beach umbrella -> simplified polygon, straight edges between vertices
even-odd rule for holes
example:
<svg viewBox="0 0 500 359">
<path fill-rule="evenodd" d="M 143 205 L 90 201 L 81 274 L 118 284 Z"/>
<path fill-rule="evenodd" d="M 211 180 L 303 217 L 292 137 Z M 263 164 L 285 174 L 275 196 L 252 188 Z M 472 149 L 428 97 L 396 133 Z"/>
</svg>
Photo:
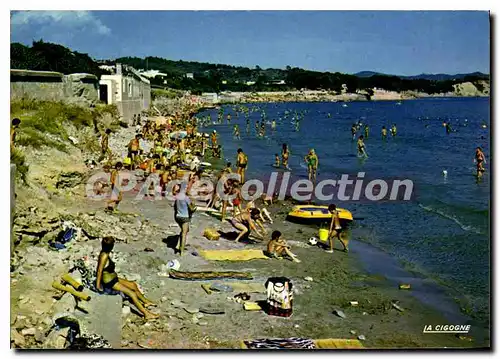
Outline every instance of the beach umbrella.
<svg viewBox="0 0 500 359">
<path fill-rule="evenodd" d="M 169 137 L 173 139 L 181 139 L 186 137 L 187 136 L 187 132 L 185 131 L 175 131 L 170 134 Z"/>
</svg>

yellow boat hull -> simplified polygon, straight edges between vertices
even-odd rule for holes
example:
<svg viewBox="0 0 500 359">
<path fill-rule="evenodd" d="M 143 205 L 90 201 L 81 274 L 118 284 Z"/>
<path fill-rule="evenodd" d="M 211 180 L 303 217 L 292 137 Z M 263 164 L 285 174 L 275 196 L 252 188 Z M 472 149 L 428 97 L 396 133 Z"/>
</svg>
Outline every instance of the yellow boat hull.
<svg viewBox="0 0 500 359">
<path fill-rule="evenodd" d="M 287 220 L 294 222 L 305 223 L 320 223 L 327 222 L 332 219 L 332 214 L 328 210 L 328 206 L 303 205 L 299 205 L 294 207 L 287 217 Z M 342 226 L 346 225 L 353 221 L 353 217 L 351 212 L 345 209 L 337 208 L 337 210 L 339 213 L 339 218 Z"/>
</svg>

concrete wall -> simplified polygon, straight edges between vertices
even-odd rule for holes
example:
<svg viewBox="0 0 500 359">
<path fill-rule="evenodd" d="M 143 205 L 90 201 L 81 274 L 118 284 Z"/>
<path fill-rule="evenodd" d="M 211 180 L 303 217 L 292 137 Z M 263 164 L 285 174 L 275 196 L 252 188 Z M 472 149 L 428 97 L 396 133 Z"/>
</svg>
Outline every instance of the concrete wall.
<svg viewBox="0 0 500 359">
<path fill-rule="evenodd" d="M 33 98 L 41 100 L 58 101 L 68 101 L 87 104 L 94 103 L 98 100 L 98 80 L 96 76 L 89 74 L 78 74 L 64 75 L 58 72 L 38 71 L 23 70 L 11 69 L 11 78 L 10 82 L 11 94 L 11 98 Z"/>
<path fill-rule="evenodd" d="M 84 102 L 88 102 L 90 104 L 95 104 L 98 100 L 98 89 L 99 83 L 98 79 L 95 75 L 87 74 L 78 74 L 71 74 L 64 77 L 65 83 L 65 97 L 70 98 Z"/>
<path fill-rule="evenodd" d="M 65 98 L 64 87 L 64 75 L 56 72 L 11 70 L 11 78 L 10 82 L 11 92 L 11 98 L 34 98 L 44 100 L 60 101 Z"/>
</svg>

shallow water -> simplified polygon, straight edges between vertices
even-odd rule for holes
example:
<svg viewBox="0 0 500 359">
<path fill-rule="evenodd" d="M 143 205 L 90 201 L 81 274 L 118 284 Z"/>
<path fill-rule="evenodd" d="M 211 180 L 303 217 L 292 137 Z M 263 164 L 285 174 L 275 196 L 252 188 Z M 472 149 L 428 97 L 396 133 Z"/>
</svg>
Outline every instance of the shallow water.
<svg viewBox="0 0 500 359">
<path fill-rule="evenodd" d="M 232 106 L 224 106 L 225 115 L 232 113 L 232 124 L 209 126 L 218 130 L 226 159 L 235 162 L 237 148 L 242 147 L 249 157 L 248 177 L 266 178 L 273 169 L 274 153 L 280 153 L 282 143 L 288 143 L 291 152 L 290 163 L 293 178 L 308 178 L 303 159 L 310 148 L 314 148 L 319 158 L 318 179 L 339 179 L 341 174 L 355 175 L 359 172 L 366 172 L 365 179 L 411 179 L 414 184 L 414 196 L 411 201 L 388 202 L 350 201 L 335 203 L 352 211 L 355 217 L 361 217 L 352 232 L 354 237 L 375 246 L 423 276 L 436 280 L 451 298 L 459 298 L 475 317 L 484 321 L 489 315 L 489 281 L 490 267 L 489 216 L 490 178 L 487 171 L 482 182 L 477 183 L 474 176 L 475 168 L 473 161 L 476 146 L 482 146 L 487 159 L 486 167 L 488 172 L 490 155 L 489 126 L 489 98 L 443 98 L 405 101 L 400 105 L 393 101 L 367 102 L 354 102 L 345 107 L 340 103 L 292 103 L 248 105 L 265 109 L 268 120 L 277 119 L 277 131 L 273 133 L 268 125 L 265 139 L 255 137 L 254 122 L 261 119 L 261 112 L 250 112 L 251 130 L 248 135 L 245 131 L 245 121 L 241 112 L 237 119 Z M 361 161 L 356 154 L 356 143 L 351 140 L 350 125 L 359 120 L 370 126 L 370 135 L 365 141 L 369 158 Z M 389 129 L 393 122 L 398 126 L 397 138 L 381 139 L 380 132 L 383 124 Z M 293 111 L 306 111 L 298 132 L 291 123 Z M 232 127 L 237 123 L 241 129 L 241 140 L 233 140 Z M 450 121 L 456 132 L 446 134 L 442 120 Z M 211 110 L 199 115 L 211 114 L 213 120 L 217 118 L 217 110 Z M 287 119 L 283 118 L 286 110 L 291 112 Z M 486 130 L 480 126 L 484 123 L 488 124 Z M 449 174 L 444 178 L 443 169 Z"/>
</svg>

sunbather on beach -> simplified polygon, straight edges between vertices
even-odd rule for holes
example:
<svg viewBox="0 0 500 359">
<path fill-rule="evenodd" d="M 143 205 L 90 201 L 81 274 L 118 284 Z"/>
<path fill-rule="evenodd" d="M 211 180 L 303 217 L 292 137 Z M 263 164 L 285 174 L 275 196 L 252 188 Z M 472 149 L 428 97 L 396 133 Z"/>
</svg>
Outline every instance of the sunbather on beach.
<svg viewBox="0 0 500 359">
<path fill-rule="evenodd" d="M 279 231 L 273 231 L 271 236 L 271 240 L 267 243 L 267 250 L 268 254 L 272 256 L 280 259 L 287 256 L 293 261 L 298 263 L 302 262 L 297 258 L 297 256 L 290 251 L 290 247 L 282 237 L 282 233 Z"/>
<path fill-rule="evenodd" d="M 96 285 L 97 290 L 102 291 L 107 288 L 122 292 L 131 299 L 133 303 L 142 314 L 146 320 L 149 320 L 159 318 L 159 315 L 152 312 L 147 309 L 148 308 L 155 305 L 152 301 L 146 298 L 135 282 L 120 278 L 115 271 L 115 265 L 110 255 L 114 247 L 115 241 L 113 237 L 104 237 L 101 244 L 102 248 L 98 258 Z"/>
</svg>

